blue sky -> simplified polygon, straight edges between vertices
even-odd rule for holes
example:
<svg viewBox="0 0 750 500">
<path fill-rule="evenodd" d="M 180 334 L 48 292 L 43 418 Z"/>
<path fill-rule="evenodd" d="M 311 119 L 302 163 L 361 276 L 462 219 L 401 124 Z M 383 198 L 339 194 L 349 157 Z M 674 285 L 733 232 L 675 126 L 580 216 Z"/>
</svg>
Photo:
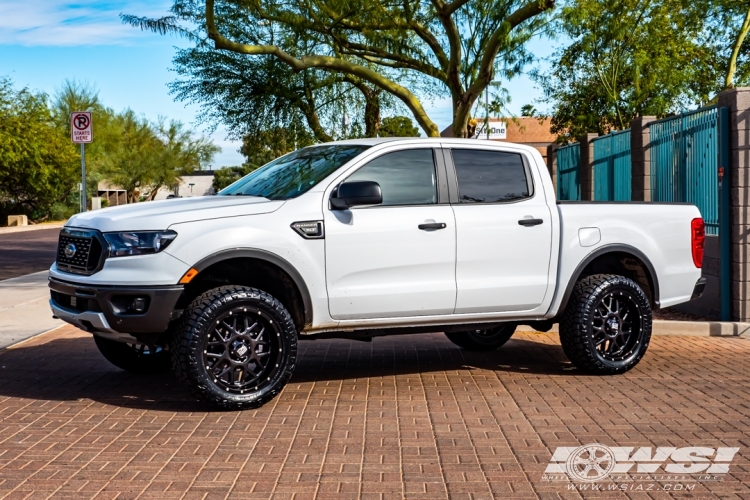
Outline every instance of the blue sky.
<svg viewBox="0 0 750 500">
<path fill-rule="evenodd" d="M 176 46 L 187 43 L 179 39 L 146 33 L 122 24 L 117 16 L 121 13 L 158 17 L 167 14 L 171 1 L 103 1 L 81 0 L 75 3 L 51 0 L 0 1 L 0 75 L 11 77 L 17 86 L 25 86 L 52 94 L 67 78 L 86 81 L 98 88 L 102 103 L 117 110 L 129 107 L 151 119 L 163 116 L 193 124 L 199 108 L 173 101 L 166 85 L 176 77 L 170 70 Z M 539 97 L 539 92 L 527 78 L 522 76 L 506 84 L 511 93 L 510 112 L 518 113 L 521 106 Z M 238 153 L 239 143 L 226 140 L 225 131 L 219 128 L 211 137 L 223 149 L 215 159 L 214 166 L 241 164 L 243 157 Z M 451 110 L 447 99 L 427 104 L 429 114 L 441 129 L 450 124 Z M 538 40 L 531 45 L 539 55 L 547 55 L 550 49 L 546 41 Z"/>
</svg>

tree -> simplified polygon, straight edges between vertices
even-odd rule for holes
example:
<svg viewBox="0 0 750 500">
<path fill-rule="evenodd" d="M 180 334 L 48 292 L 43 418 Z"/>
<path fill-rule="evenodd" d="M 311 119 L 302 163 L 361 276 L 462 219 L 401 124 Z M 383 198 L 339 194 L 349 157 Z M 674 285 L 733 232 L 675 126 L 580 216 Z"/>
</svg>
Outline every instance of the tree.
<svg viewBox="0 0 750 500">
<path fill-rule="evenodd" d="M 159 143 L 157 160 L 148 179 L 148 199 L 153 201 L 161 188 L 170 187 L 180 182 L 182 176 L 187 175 L 209 163 L 212 159 L 221 149 L 203 137 L 194 138 L 192 132 L 186 128 L 181 122 L 173 120 L 167 123 L 162 117 L 156 125 L 154 132 Z"/>
<path fill-rule="evenodd" d="M 380 116 L 383 109 L 393 108 L 393 99 L 378 88 L 355 77 L 334 75 L 321 70 L 296 72 L 275 58 L 267 56 L 249 58 L 236 53 L 214 50 L 209 44 L 199 43 L 192 47 L 179 50 L 173 61 L 175 70 L 182 77 L 170 84 L 171 93 L 180 101 L 199 104 L 202 108 L 202 121 L 211 125 L 223 123 L 231 136 L 239 137 L 276 127 L 307 128 L 318 142 L 329 142 L 337 138 L 356 136 L 375 137 L 380 123 Z M 355 116 L 354 124 L 345 131 L 341 119 L 344 113 Z"/>
<path fill-rule="evenodd" d="M 74 196 L 79 162 L 79 157 L 64 129 L 57 127 L 53 115 L 49 109 L 46 95 L 32 92 L 27 89 L 15 90 L 10 79 L 0 77 L 0 209 L 4 216 L 10 213 L 25 213 L 35 220 L 46 219 Z"/>
<path fill-rule="evenodd" d="M 113 120 L 113 126 L 117 129 L 118 141 L 107 150 L 101 166 L 103 176 L 113 184 L 127 191 L 128 204 L 139 201 L 141 195 L 145 195 L 149 191 L 148 187 L 154 179 L 154 173 L 159 168 L 160 144 L 149 122 L 145 119 L 138 116 L 130 109 L 116 115 Z"/>
<path fill-rule="evenodd" d="M 253 57 L 270 56 L 299 73 L 317 69 L 343 77 L 356 78 L 400 100 L 411 112 L 427 136 L 438 137 L 440 132 L 425 111 L 415 90 L 421 85 L 451 95 L 453 107 L 453 131 L 455 137 L 466 137 L 471 111 L 478 97 L 497 74 L 508 77 L 513 76 L 531 59 L 524 45 L 546 22 L 544 14 L 552 8 L 554 0 L 457 0 L 447 3 L 443 0 L 408 0 L 388 3 L 363 0 L 314 0 L 309 2 L 281 3 L 253 0 L 242 2 L 205 0 L 203 32 L 217 49 Z M 124 19 L 142 28 L 156 31 L 183 34 L 187 31 L 179 22 L 194 12 L 196 4 L 187 0 L 177 0 L 171 9 L 176 16 L 156 20 L 130 17 Z M 243 19 L 242 30 L 237 30 L 237 19 Z M 292 40 L 294 51 L 286 48 Z"/>
<path fill-rule="evenodd" d="M 315 143 L 315 138 L 311 136 L 307 130 L 303 128 L 295 129 L 297 128 L 290 129 L 277 127 L 260 133 L 245 136 L 240 152 L 246 157 L 245 165 L 255 169 L 281 156 L 297 149 L 311 145 Z"/>
<path fill-rule="evenodd" d="M 396 116 L 384 118 L 378 132 L 379 137 L 420 137 L 419 129 L 415 126 L 410 118 L 403 116 Z"/>
<path fill-rule="evenodd" d="M 257 167 L 248 164 L 244 164 L 240 166 L 229 166 L 220 168 L 215 171 L 212 183 L 213 190 L 217 193 L 223 189 L 256 169 Z"/>
<path fill-rule="evenodd" d="M 694 104 L 707 102 L 714 91 L 717 74 L 713 51 L 704 43 L 705 23 L 708 13 L 705 6 L 680 0 L 614 0 L 606 3 L 596 0 L 574 0 L 562 9 L 556 29 L 571 42 L 554 53 L 550 70 L 535 76 L 544 93 L 544 100 L 552 105 L 552 129 L 565 141 L 586 132 L 606 133 L 613 129 L 624 130 L 635 116 L 644 115 L 663 116 Z"/>
<path fill-rule="evenodd" d="M 526 104 L 521 107 L 521 116 L 524 117 L 534 117 L 539 115 L 539 114 L 536 108 L 531 104 Z"/>
</svg>

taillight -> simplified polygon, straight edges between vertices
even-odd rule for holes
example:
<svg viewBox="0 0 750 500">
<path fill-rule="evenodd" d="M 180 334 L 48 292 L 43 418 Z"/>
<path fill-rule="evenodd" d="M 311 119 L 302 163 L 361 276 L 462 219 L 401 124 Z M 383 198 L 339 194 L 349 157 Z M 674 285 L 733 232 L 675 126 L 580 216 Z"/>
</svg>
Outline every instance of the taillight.
<svg viewBox="0 0 750 500">
<path fill-rule="evenodd" d="M 704 220 L 701 218 L 696 218 L 691 221 L 691 245 L 694 264 L 697 268 L 701 268 L 704 254 L 705 231 Z"/>
</svg>

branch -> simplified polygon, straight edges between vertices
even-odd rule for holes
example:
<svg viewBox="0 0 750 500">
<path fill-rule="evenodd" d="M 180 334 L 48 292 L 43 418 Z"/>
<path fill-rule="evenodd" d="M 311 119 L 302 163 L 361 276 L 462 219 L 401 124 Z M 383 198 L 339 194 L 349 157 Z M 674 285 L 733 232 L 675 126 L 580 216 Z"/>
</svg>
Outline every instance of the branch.
<svg viewBox="0 0 750 500">
<path fill-rule="evenodd" d="M 203 39 L 197 36 L 177 23 L 177 18 L 173 16 L 169 16 L 158 18 L 139 17 L 134 15 L 120 14 L 120 18 L 123 24 L 127 24 L 139 28 L 143 31 L 150 31 L 162 35 L 170 34 L 185 38 L 200 44 L 204 43 Z"/>
<path fill-rule="evenodd" d="M 445 73 L 429 65 L 412 58 L 396 54 L 374 47 L 342 39 L 335 35 L 329 35 L 338 43 L 341 48 L 342 53 L 349 55 L 354 55 L 379 64 L 378 61 L 384 59 L 392 61 L 393 63 L 384 63 L 383 66 L 411 69 L 444 82 L 448 79 Z"/>
<path fill-rule="evenodd" d="M 403 0 L 403 6 L 405 17 L 409 27 L 428 45 L 436 57 L 441 68 L 446 75 L 449 69 L 449 60 L 438 39 L 427 27 L 413 18 L 413 11 L 410 10 L 409 5 L 409 0 Z"/>
<path fill-rule="evenodd" d="M 505 20 L 493 33 L 488 41 L 480 64 L 478 77 L 468 90 L 469 93 L 479 93 L 490 83 L 492 76 L 492 71 L 495 59 L 502 43 L 511 31 L 520 24 L 550 9 L 554 6 L 554 0 L 532 0 L 509 15 Z"/>
<path fill-rule="evenodd" d="M 443 0 L 430 0 L 438 13 L 438 17 L 444 29 L 449 43 L 450 57 L 447 70 L 448 80 L 447 84 L 453 95 L 463 94 L 460 79 L 461 53 L 461 40 L 459 30 L 451 16 L 446 10 L 448 7 Z M 457 2 L 463 0 L 456 0 Z"/>
<path fill-rule="evenodd" d="M 209 38 L 213 40 L 217 49 L 250 55 L 272 55 L 289 66 L 295 71 L 302 71 L 312 68 L 319 68 L 357 76 L 377 86 L 400 99 L 412 112 L 415 118 L 428 136 L 439 137 L 439 130 L 437 126 L 428 116 L 423 107 L 415 95 L 407 89 L 371 69 L 334 57 L 322 55 L 308 55 L 298 59 L 276 46 L 270 45 L 251 45 L 235 42 L 227 39 L 220 34 L 215 22 L 214 7 L 214 0 L 206 0 L 206 25 Z"/>
<path fill-rule="evenodd" d="M 471 0 L 455 0 L 452 2 L 444 6 L 444 12 L 448 15 L 452 15 L 455 11 L 459 9 Z"/>
</svg>

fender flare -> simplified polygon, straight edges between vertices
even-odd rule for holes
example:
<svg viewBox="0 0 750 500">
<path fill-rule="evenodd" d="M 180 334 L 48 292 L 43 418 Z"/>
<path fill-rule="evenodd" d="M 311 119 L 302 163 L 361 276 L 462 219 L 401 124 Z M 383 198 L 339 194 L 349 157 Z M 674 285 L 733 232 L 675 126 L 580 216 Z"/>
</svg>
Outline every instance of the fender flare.
<svg viewBox="0 0 750 500">
<path fill-rule="evenodd" d="M 636 248 L 625 244 L 608 244 L 600 247 L 588 254 L 573 272 L 569 281 L 557 312 L 557 316 L 565 309 L 572 293 L 574 287 L 584 269 L 593 261 L 600 256 L 611 253 L 625 253 L 630 254 L 644 263 L 648 272 L 653 288 L 652 292 L 655 305 L 658 310 L 659 306 L 659 287 L 658 276 L 652 263 L 644 253 Z"/>
<path fill-rule="evenodd" d="M 304 323 L 311 326 L 313 319 L 313 313 L 312 300 L 307 286 L 303 278 L 293 265 L 283 258 L 273 253 L 264 250 L 247 248 L 238 248 L 227 250 L 219 251 L 204 258 L 191 267 L 201 272 L 212 265 L 227 260 L 239 258 L 250 258 L 267 262 L 276 266 L 283 270 L 292 280 L 299 290 L 302 299 L 304 311 Z"/>
</svg>

